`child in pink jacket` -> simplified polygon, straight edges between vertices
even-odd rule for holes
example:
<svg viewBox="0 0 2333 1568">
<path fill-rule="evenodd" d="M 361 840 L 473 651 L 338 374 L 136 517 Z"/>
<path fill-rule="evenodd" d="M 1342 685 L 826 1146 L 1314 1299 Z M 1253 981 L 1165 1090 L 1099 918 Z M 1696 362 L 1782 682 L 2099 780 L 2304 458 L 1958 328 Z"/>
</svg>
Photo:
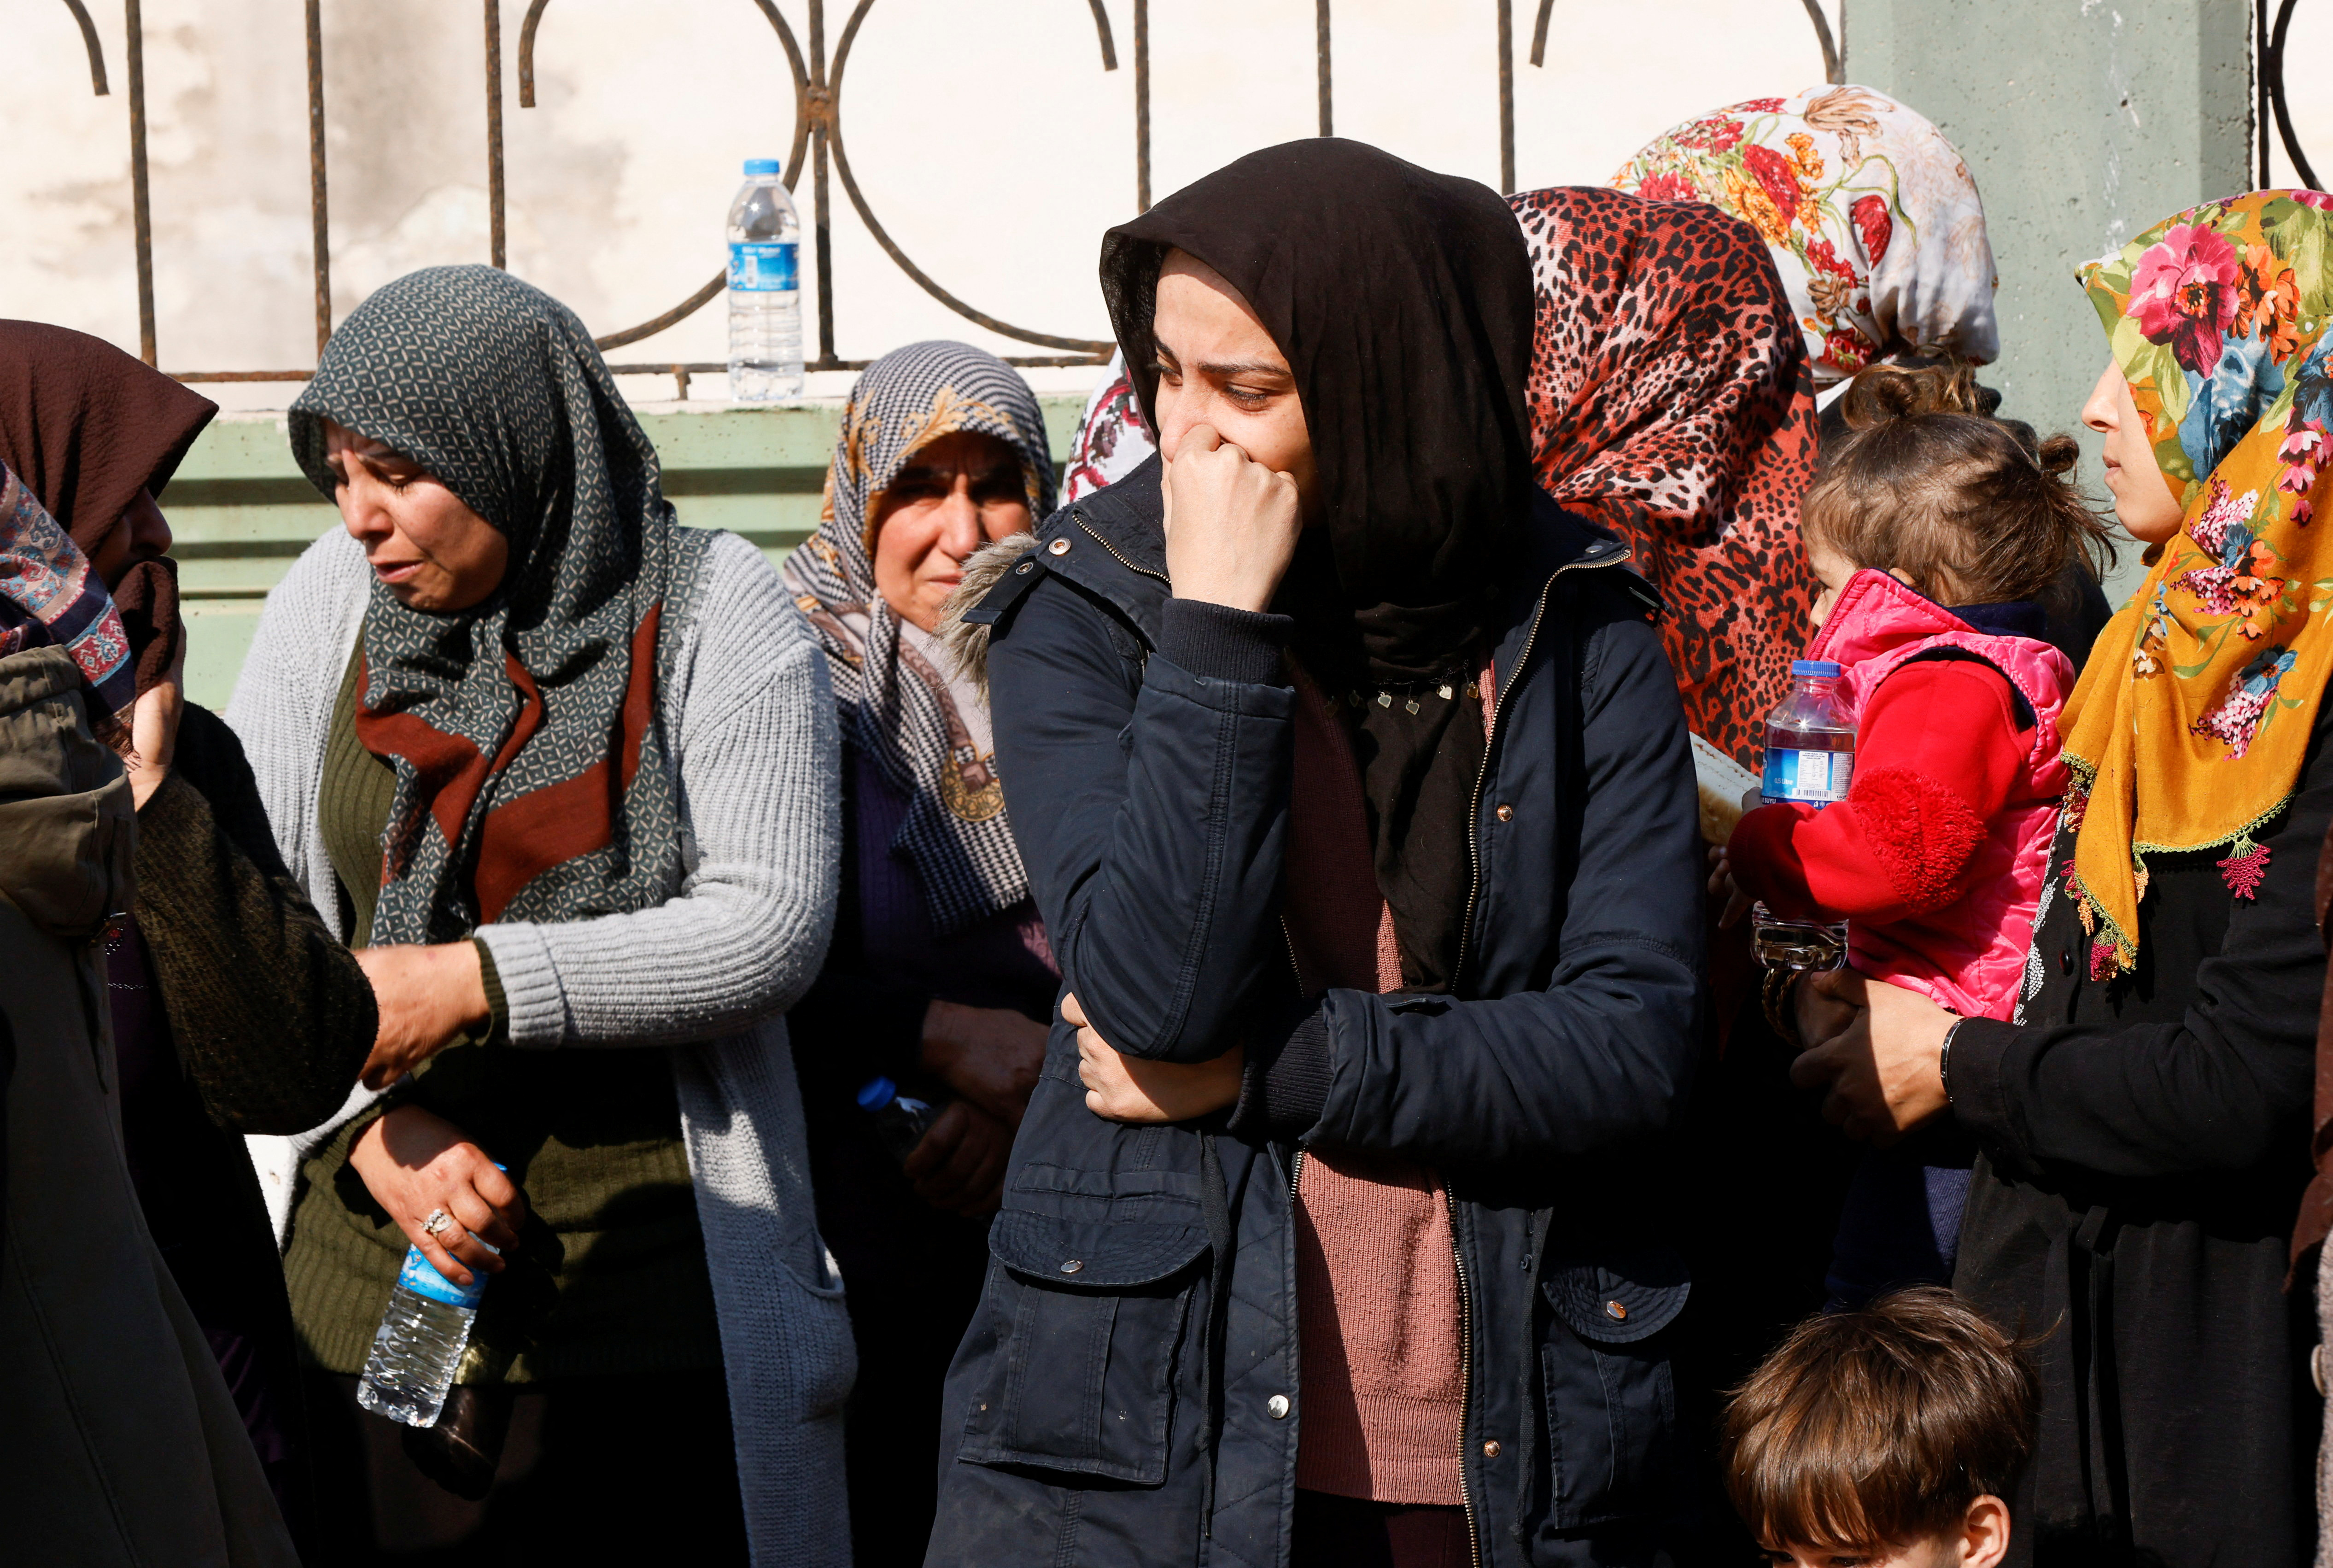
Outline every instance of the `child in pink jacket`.
<svg viewBox="0 0 2333 1568">
<path fill-rule="evenodd" d="M 1818 632 L 1806 656 L 1842 666 L 1840 693 L 1858 726 L 1852 784 L 1846 798 L 1825 808 L 1780 802 L 1746 813 L 1723 854 L 1740 897 L 1762 901 L 1777 917 L 1848 923 L 1849 964 L 1863 973 L 1918 990 L 1959 1015 L 2009 1019 L 2016 1010 L 2066 779 L 2058 720 L 2077 673 L 2064 654 L 2043 640 L 2047 601 L 2077 563 L 2092 569 L 2107 531 L 2067 478 L 2076 443 L 2056 436 L 2031 453 L 2000 423 L 1969 411 L 1968 373 L 1867 370 L 1846 396 L 1851 436 L 1831 454 L 1802 503 L 1803 547 L 1823 587 L 1811 610 Z M 1966 1192 L 1969 1152 L 1950 1126 L 1925 1130 L 1858 1171 L 1843 1215 L 1829 1285 L 1835 1303 L 1857 1304 L 1890 1285 L 1947 1282 Z"/>
</svg>

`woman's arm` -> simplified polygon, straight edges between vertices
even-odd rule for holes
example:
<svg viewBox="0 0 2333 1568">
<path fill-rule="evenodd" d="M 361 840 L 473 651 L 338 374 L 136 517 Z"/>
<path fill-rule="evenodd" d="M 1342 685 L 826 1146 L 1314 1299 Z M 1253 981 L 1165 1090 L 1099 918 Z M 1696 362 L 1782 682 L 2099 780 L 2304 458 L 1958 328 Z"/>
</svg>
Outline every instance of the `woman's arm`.
<svg viewBox="0 0 2333 1568">
<path fill-rule="evenodd" d="M 2333 813 L 2333 776 L 2321 721 L 2297 793 L 2279 828 L 2261 840 L 2271 852 L 2268 872 L 2253 900 L 2237 899 L 2213 882 L 2196 895 L 2230 897 L 2233 912 L 2217 952 L 2195 967 L 2184 1018 L 2117 1029 L 2089 1025 L 2028 1027 L 1981 1018 L 1958 1021 L 1920 996 L 1869 981 L 1875 1005 L 1842 1034 L 1800 1059 L 1806 1086 L 1834 1079 L 1835 1119 L 1886 1132 L 1913 1124 L 1949 1090 L 1955 1116 L 2006 1168 L 2034 1175 L 2056 1166 L 2129 1179 L 2246 1169 L 2306 1147 L 2313 1091 L 2315 1037 L 2327 959 L 2312 907 L 2316 856 Z M 1947 1082 L 1938 1060 L 1946 1028 L 1952 1029 Z M 2181 986 L 2184 977 L 2156 973 L 2155 986 Z"/>
<path fill-rule="evenodd" d="M 333 938 L 278 854 L 251 770 L 233 731 L 208 711 L 190 706 L 184 714 L 173 768 L 138 814 L 138 919 L 149 947 L 180 1058 L 213 1120 L 245 1133 L 294 1134 L 325 1121 L 341 1106 L 373 1042 L 378 1022 L 372 989 L 352 955 Z"/>
<path fill-rule="evenodd" d="M 1132 682 L 1103 611 L 1066 582 L 1050 577 L 1034 587 L 994 633 L 989 661 L 999 763 L 1032 887 L 1065 980 L 1104 1039 L 1128 1056 L 1186 1063 L 1213 1059 L 1230 1046 L 1242 1004 L 1265 964 L 1285 962 L 1276 928 L 1292 751 L 1293 688 L 1278 682 L 1285 620 L 1183 599 L 1166 603 L 1159 647 Z"/>
<path fill-rule="evenodd" d="M 1848 799 L 1822 809 L 1781 802 L 1744 814 L 1726 847 L 1726 861 L 1742 890 L 1787 919 L 1892 920 L 1940 909 L 1965 894 L 1961 880 L 1984 838 L 1985 825 L 2002 808 L 2023 771 L 2030 731 L 2020 731 L 2009 680 L 1991 666 L 1967 659 L 1908 663 L 1885 680 L 1867 703 L 1858 739 L 1854 780 Z"/>
<path fill-rule="evenodd" d="M 2321 728 L 2299 793 L 2278 830 L 2261 840 L 2271 851 L 2268 873 L 2253 900 L 2238 899 L 2213 882 L 2203 895 L 2230 897 L 2233 910 L 2219 950 L 2196 966 L 2184 1018 L 2117 1030 L 2087 1027 L 2023 1028 L 1988 1020 L 1969 1020 L 1953 1036 L 1948 1082 L 1957 1119 L 2001 1155 L 2031 1171 L 2056 1165 L 2134 1178 L 2247 1168 L 2306 1148 L 2314 1089 L 2316 1034 L 2327 954 L 2314 919 L 2315 859 L 2333 813 L 2333 773 L 2325 764 Z M 2177 986 L 2180 977 L 2156 974 L 2156 986 Z"/>
<path fill-rule="evenodd" d="M 1268 1068 L 1260 1064 L 1240 1117 L 1313 1140 L 1407 1152 L 1430 1160 L 1477 1163 L 1586 1153 L 1672 1126 L 1690 1077 L 1703 945 L 1697 801 L 1686 732 L 1672 669 L 1651 625 L 1618 613 L 1588 636 L 1580 770 L 1564 787 L 1584 789 L 1576 870 L 1566 895 L 1557 959 L 1544 988 L 1483 1001 L 1336 990 Z"/>
<path fill-rule="evenodd" d="M 510 1044 L 516 1048 L 677 1044 L 729 1034 L 790 1007 L 809 987 L 823 959 L 834 912 L 840 848 L 839 748 L 833 703 L 822 658 L 775 572 L 747 543 L 725 534 L 713 543 L 685 711 L 676 725 L 685 820 L 694 835 L 693 870 L 673 899 L 641 910 L 558 924 L 495 923 L 475 933 L 492 953 L 507 1006 Z"/>
</svg>

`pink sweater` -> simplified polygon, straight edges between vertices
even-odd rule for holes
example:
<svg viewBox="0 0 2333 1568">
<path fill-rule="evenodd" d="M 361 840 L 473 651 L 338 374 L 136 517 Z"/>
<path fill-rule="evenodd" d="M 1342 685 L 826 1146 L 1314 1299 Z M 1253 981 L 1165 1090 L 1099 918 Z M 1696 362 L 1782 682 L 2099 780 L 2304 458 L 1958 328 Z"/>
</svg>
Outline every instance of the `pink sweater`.
<svg viewBox="0 0 2333 1568">
<path fill-rule="evenodd" d="M 1463 1312 L 1449 1205 L 1436 1173 L 1398 1156 L 1314 1147 L 1302 1153 L 1296 1196 L 1298 1322 L 1302 1411 L 1296 1482 L 1305 1489 L 1391 1503 L 1460 1505 L 1464 1380 Z M 1291 948 L 1308 995 L 1335 987 L 1385 992 L 1399 988 L 1402 977 L 1390 913 L 1377 886 L 1359 774 L 1349 738 L 1311 681 L 1300 675 L 1284 912 Z"/>
</svg>

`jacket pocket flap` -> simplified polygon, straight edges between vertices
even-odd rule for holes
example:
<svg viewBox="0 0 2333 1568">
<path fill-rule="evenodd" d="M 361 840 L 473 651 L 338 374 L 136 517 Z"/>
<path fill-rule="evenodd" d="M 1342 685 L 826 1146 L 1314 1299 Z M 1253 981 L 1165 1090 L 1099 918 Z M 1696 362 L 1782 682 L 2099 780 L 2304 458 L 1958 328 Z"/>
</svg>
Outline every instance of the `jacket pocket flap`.
<svg viewBox="0 0 2333 1568">
<path fill-rule="evenodd" d="M 991 1254 L 1014 1273 L 1049 1284 L 1094 1290 L 1119 1290 L 1159 1282 L 1193 1264 L 1208 1246 L 1204 1230 L 1196 1226 L 1140 1221 L 1080 1222 L 1021 1210 L 1006 1209 L 993 1223 L 990 1237 Z"/>
<path fill-rule="evenodd" d="M 1559 1316 L 1579 1338 L 1603 1344 L 1626 1344 L 1647 1338 L 1668 1325 L 1683 1309 L 1690 1291 L 1690 1277 L 1683 1256 L 1672 1249 L 1657 1248 L 1606 1259 L 1550 1265 L 1541 1286 Z"/>
</svg>

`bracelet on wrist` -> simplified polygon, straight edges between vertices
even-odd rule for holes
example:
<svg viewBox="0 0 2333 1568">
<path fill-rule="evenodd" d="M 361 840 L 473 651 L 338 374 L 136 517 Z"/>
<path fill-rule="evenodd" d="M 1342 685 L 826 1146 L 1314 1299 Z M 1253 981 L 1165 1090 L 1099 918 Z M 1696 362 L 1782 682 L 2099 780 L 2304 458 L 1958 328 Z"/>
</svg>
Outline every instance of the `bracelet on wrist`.
<svg viewBox="0 0 2333 1568">
<path fill-rule="evenodd" d="M 1944 1090 L 1948 1108 L 1954 1104 L 1954 1097 L 1950 1080 L 1949 1061 L 1952 1045 L 1958 1029 L 1967 1021 L 1963 1018 L 1956 1018 L 1948 1027 L 1940 1049 L 1938 1064 L 1940 1080 Z"/>
</svg>

